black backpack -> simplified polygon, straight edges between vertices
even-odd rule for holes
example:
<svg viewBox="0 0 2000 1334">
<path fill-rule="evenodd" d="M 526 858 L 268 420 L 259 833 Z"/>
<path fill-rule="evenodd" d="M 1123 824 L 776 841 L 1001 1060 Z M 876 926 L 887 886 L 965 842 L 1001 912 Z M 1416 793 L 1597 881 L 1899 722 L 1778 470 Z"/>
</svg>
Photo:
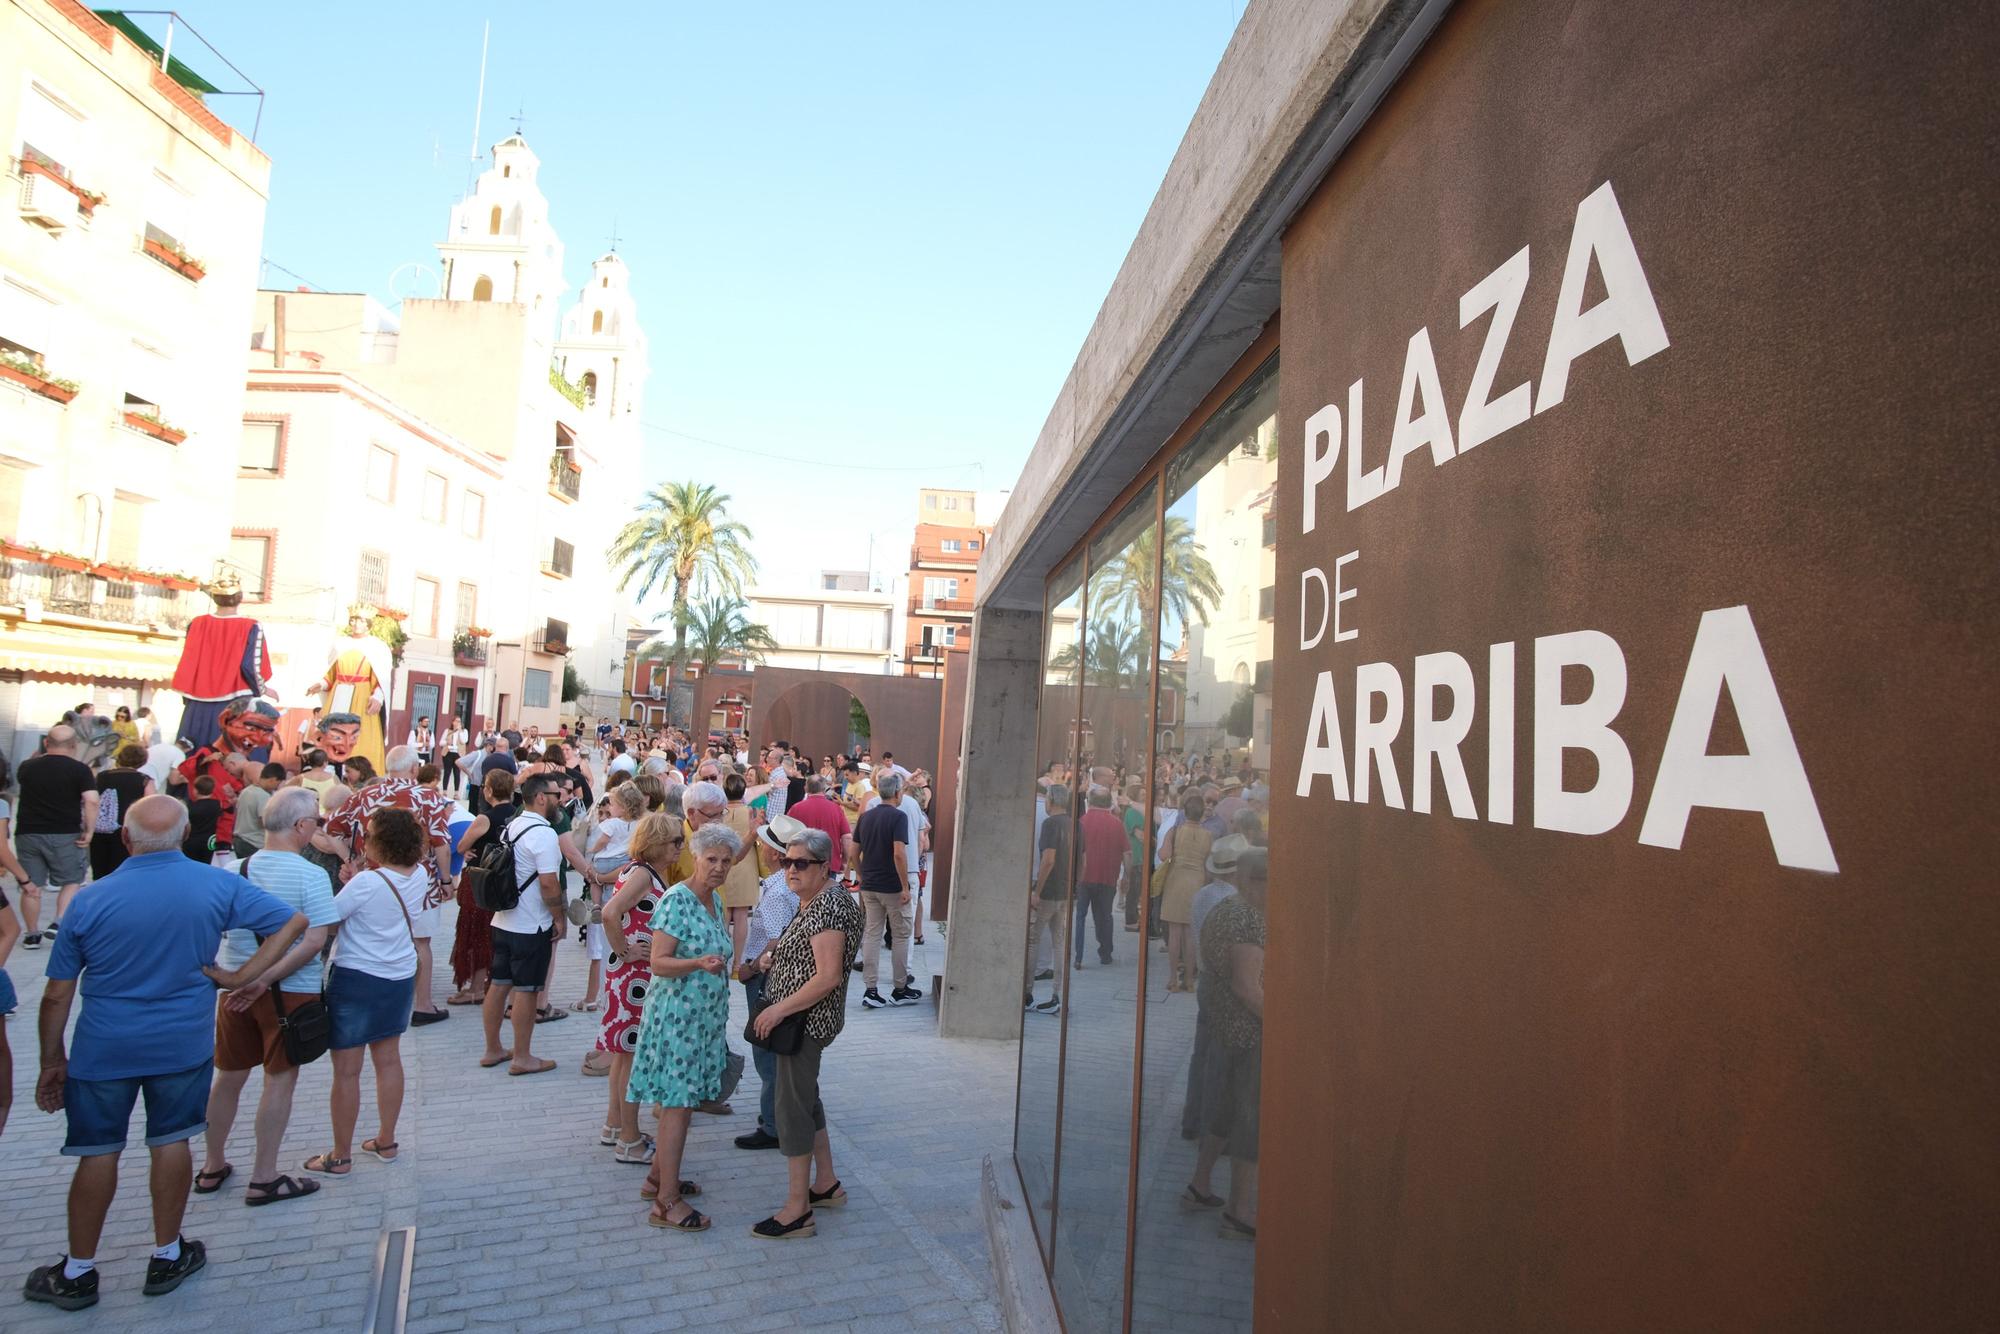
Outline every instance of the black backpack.
<svg viewBox="0 0 2000 1334">
<path fill-rule="evenodd" d="M 477 861 L 466 863 L 463 874 L 475 902 L 479 907 L 490 912 L 508 911 L 518 906 L 523 890 L 517 879 L 515 845 L 528 826 L 523 825 L 511 838 L 504 836 L 489 844 L 481 853 Z"/>
</svg>

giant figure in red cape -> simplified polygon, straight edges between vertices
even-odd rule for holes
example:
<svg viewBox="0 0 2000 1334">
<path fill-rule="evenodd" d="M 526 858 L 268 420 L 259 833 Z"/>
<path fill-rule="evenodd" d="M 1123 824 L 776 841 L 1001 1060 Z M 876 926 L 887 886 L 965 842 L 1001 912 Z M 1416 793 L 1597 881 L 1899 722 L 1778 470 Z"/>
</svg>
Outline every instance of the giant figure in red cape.
<svg viewBox="0 0 2000 1334">
<path fill-rule="evenodd" d="M 234 572 L 225 572 L 203 587 L 217 607 L 215 613 L 197 616 L 190 624 L 172 685 L 185 701 L 177 737 L 197 749 L 215 746 L 220 735 L 220 716 L 226 702 L 244 695 L 278 697 L 269 683 L 272 671 L 269 652 L 259 622 L 237 614 L 243 597 L 240 581 Z"/>
</svg>

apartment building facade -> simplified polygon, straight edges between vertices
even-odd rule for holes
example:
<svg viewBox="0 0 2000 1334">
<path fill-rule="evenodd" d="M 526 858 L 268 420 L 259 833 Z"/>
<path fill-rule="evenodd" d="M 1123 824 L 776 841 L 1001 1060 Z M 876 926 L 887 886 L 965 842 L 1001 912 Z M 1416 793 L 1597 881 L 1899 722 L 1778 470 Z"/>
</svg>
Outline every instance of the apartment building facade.
<svg viewBox="0 0 2000 1334">
<path fill-rule="evenodd" d="M 189 46 L 167 68 L 122 29 L 77 4 L 8 0 L 0 4 L 0 137 L 7 175 L 0 182 L 0 654 L 0 751 L 15 759 L 31 750 L 46 726 L 87 696 L 102 706 L 152 704 L 171 733 L 180 705 L 168 689 L 187 621 L 210 607 L 196 587 L 228 552 L 228 505 L 244 399 L 241 353 L 251 321 L 271 163 L 249 138 L 203 104 Z"/>
<path fill-rule="evenodd" d="M 990 524 L 981 524 L 976 491 L 929 487 L 920 489 L 909 565 L 902 665 L 904 674 L 941 677 L 945 652 L 969 646 L 979 560 L 992 531 Z"/>
</svg>

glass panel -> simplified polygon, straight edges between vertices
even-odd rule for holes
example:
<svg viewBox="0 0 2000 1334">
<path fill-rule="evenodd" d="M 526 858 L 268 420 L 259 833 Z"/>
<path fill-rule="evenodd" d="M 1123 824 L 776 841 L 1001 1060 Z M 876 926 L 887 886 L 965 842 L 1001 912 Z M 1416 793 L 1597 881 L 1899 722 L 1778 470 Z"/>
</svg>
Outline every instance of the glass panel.
<svg viewBox="0 0 2000 1334">
<path fill-rule="evenodd" d="M 1261 541 L 1276 489 L 1276 358 L 1253 375 L 1168 465 L 1161 582 L 1160 676 L 1156 743 L 1153 907 L 1167 934 L 1166 951 L 1149 955 L 1141 1099 L 1139 1180 L 1132 1327 L 1167 1328 L 1191 1312 L 1203 1312 L 1204 1328 L 1250 1329 L 1254 1243 L 1231 1220 L 1255 1227 L 1261 1023 L 1228 988 L 1232 967 L 1261 987 L 1262 913 L 1224 865 L 1240 845 L 1222 841 L 1234 833 L 1261 845 L 1268 794 L 1270 675 L 1274 627 L 1257 594 L 1275 581 L 1275 551 Z M 1231 950 L 1229 942 L 1253 937 L 1256 949 Z"/>
<path fill-rule="evenodd" d="M 1134 848 L 1145 847 L 1143 779 L 1148 769 L 1158 559 L 1155 485 L 1147 485 L 1089 549 L 1075 835 L 1078 857 L 1070 929 L 1060 1157 L 1060 1224 L 1052 1273 L 1065 1320 L 1072 1330 L 1119 1329 L 1123 1324 L 1133 1086 L 1142 937 L 1126 934 L 1119 893 L 1128 891 L 1134 922 L 1145 893 Z M 1138 805 L 1121 802 L 1129 781 L 1139 786 Z"/>
<path fill-rule="evenodd" d="M 1021 864 L 1028 882 L 1026 980 L 1016 1124 L 1015 1156 L 1045 1260 L 1050 1253 L 1056 1190 L 1055 1171 L 1061 1036 L 1055 971 L 1064 961 L 1057 941 L 1067 912 L 1071 841 L 1066 820 L 1050 821 L 1050 806 L 1067 809 L 1067 777 L 1073 765 L 1079 682 L 1082 562 L 1080 558 L 1050 581 L 1047 597 L 1044 672 L 1038 718 L 1036 816 Z"/>
</svg>

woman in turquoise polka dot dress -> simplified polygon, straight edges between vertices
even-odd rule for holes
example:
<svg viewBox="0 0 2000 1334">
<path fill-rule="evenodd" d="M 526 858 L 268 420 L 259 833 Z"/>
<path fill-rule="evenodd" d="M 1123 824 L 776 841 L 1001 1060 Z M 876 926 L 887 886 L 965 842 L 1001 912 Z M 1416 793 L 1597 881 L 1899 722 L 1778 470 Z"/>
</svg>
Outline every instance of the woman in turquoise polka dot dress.
<svg viewBox="0 0 2000 1334">
<path fill-rule="evenodd" d="M 655 982 L 646 993 L 626 1095 L 628 1102 L 655 1104 L 659 1109 L 655 1159 L 643 1195 L 656 1200 L 648 1220 L 655 1226 L 682 1231 L 706 1231 L 710 1221 L 681 1198 L 700 1194 L 698 1185 L 679 1176 L 692 1109 L 720 1095 L 727 1054 L 725 1031 L 728 1015 L 727 970 L 732 947 L 717 894 L 743 846 L 734 832 L 720 823 L 703 826 L 690 840 L 695 869 L 688 880 L 668 891 L 651 919 L 651 970 Z"/>
</svg>

